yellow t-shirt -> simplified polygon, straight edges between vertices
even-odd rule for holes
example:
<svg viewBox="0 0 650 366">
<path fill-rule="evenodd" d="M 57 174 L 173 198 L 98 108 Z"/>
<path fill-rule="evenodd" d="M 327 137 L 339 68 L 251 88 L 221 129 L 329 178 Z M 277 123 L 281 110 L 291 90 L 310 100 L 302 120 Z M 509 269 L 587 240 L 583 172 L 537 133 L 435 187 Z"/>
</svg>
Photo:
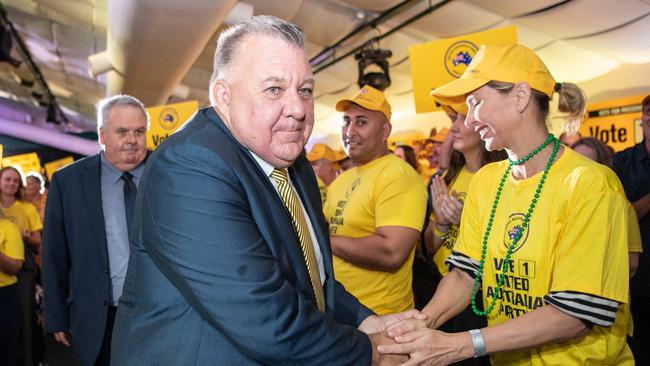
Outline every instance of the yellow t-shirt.
<svg viewBox="0 0 650 366">
<path fill-rule="evenodd" d="M 636 213 L 632 205 L 627 201 L 628 211 L 628 251 L 631 253 L 643 253 L 642 242 L 638 220 Z M 631 313 L 629 315 L 628 327 L 627 332 L 628 336 L 632 337 L 634 333 L 633 323 Z"/>
<path fill-rule="evenodd" d="M 629 252 L 634 253 L 643 253 L 642 242 L 638 220 L 636 213 L 632 205 L 631 205 L 628 200 L 627 204 L 628 222 L 629 222 L 628 229 L 628 248 Z"/>
<path fill-rule="evenodd" d="M 628 212 L 622 187 L 616 176 L 609 168 L 595 163 L 567 148 L 550 170 L 530 222 L 506 267 L 508 271 L 503 291 L 496 293 L 496 275 L 502 271 L 507 247 L 528 209 L 542 174 L 523 180 L 507 179 L 498 205 L 489 239 L 482 284 L 484 304 L 488 305 L 494 295 L 498 299 L 494 310 L 488 316 L 488 324 L 492 326 L 510 320 L 538 307 L 545 306 L 544 296 L 554 292 L 572 291 L 608 299 L 619 303 L 613 327 L 594 325 L 585 337 L 522 351 L 491 355 L 493 365 L 633 365 L 632 355 L 626 344 L 626 334 L 628 318 Z M 481 257 L 482 242 L 498 184 L 509 163 L 505 161 L 487 165 L 476 173 L 470 186 L 461 221 L 461 232 L 454 249 L 478 262 Z"/>
<path fill-rule="evenodd" d="M 36 208 L 32 203 L 17 200 L 9 207 L 1 209 L 5 218 L 16 224 L 21 231 L 27 230 L 30 232 L 41 230 L 43 226 L 40 217 Z"/>
<path fill-rule="evenodd" d="M 321 202 L 324 204 L 326 200 L 327 192 L 327 187 L 323 181 L 318 176 L 316 177 L 320 195 L 321 197 Z"/>
<path fill-rule="evenodd" d="M 447 233 L 447 237 L 434 255 L 433 260 L 441 275 L 444 276 L 448 273 L 448 268 L 444 263 L 452 252 L 458 237 L 459 231 L 459 226 L 455 225 L 452 225 Z M 474 174 L 470 172 L 464 167 L 463 167 L 449 187 L 449 192 L 456 190 L 458 199 L 462 202 L 465 201 L 470 182 Z"/>
<path fill-rule="evenodd" d="M 330 234 L 335 235 L 356 238 L 374 235 L 377 228 L 387 226 L 399 226 L 412 228 L 420 231 L 423 225 L 426 206 L 426 191 L 419 175 L 406 163 L 392 154 L 388 154 L 367 164 L 347 170 L 335 179 L 329 186 L 324 211 L 330 226 Z M 403 311 L 414 307 L 412 288 L 412 265 L 415 247 L 413 247 L 407 261 L 395 272 L 376 271 L 356 266 L 334 255 L 333 262 L 336 278 L 362 303 L 380 315 Z"/>
<path fill-rule="evenodd" d="M 15 259 L 24 260 L 24 251 L 22 238 L 18 227 L 9 220 L 0 218 L 0 252 L 6 256 Z M 1 271 L 0 272 L 0 287 L 5 287 L 13 284 L 17 282 L 17 277 L 14 275 L 9 275 Z"/>
</svg>

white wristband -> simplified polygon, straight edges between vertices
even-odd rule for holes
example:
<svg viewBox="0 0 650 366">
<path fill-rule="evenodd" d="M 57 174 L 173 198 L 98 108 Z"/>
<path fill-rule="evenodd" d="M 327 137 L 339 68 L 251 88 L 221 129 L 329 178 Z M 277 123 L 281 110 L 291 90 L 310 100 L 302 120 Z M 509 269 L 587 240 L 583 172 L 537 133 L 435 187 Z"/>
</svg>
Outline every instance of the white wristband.
<svg viewBox="0 0 650 366">
<path fill-rule="evenodd" d="M 484 339 L 479 329 L 474 329 L 469 331 L 471 338 L 475 358 L 487 355 Z"/>
</svg>

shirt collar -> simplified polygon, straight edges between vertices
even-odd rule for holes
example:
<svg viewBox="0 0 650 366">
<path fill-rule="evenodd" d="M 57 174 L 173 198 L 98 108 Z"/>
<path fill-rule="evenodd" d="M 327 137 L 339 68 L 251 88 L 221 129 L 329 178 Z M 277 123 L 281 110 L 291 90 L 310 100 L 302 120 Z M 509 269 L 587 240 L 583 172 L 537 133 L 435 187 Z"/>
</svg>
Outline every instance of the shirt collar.
<svg viewBox="0 0 650 366">
<path fill-rule="evenodd" d="M 269 177 L 275 168 L 270 164 L 265 161 L 256 154 L 250 150 L 248 150 L 268 178 Z"/>
<path fill-rule="evenodd" d="M 121 179 L 123 172 L 118 169 L 114 166 L 107 160 L 103 151 L 100 153 L 100 157 L 102 165 L 102 174 L 106 174 L 110 181 L 116 183 Z M 142 173 L 144 168 L 144 164 L 140 164 L 134 169 L 129 172 L 135 177 L 136 181 L 138 181 Z"/>
</svg>

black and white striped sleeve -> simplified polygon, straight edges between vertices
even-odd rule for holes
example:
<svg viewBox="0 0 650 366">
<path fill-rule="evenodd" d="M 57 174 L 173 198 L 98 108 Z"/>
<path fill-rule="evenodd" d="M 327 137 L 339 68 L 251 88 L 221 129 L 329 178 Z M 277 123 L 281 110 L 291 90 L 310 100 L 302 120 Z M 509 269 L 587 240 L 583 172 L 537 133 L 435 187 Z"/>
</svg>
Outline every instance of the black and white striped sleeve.
<svg viewBox="0 0 650 366">
<path fill-rule="evenodd" d="M 478 269 L 481 263 L 465 255 L 458 252 L 452 252 L 445 262 L 445 265 L 449 268 L 449 272 L 455 267 L 467 273 L 474 279 L 478 276 Z"/>
<path fill-rule="evenodd" d="M 570 291 L 562 291 L 560 292 L 554 292 L 549 294 L 544 297 L 545 303 L 553 305 L 561 311 L 572 316 L 584 321 L 584 322 L 601 326 L 608 327 L 614 324 L 619 303 L 615 301 L 592 295 Z"/>
</svg>

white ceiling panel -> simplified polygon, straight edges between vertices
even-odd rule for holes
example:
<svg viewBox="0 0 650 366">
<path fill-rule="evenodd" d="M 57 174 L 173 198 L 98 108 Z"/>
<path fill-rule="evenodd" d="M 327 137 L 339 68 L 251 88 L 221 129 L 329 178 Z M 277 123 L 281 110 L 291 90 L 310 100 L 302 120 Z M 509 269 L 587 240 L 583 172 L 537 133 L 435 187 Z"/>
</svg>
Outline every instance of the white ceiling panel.
<svg viewBox="0 0 650 366">
<path fill-rule="evenodd" d="M 397 5 L 403 1 L 401 0 L 340 0 L 343 2 L 354 7 L 373 12 L 383 12 Z"/>
<path fill-rule="evenodd" d="M 245 0 L 244 2 L 251 4 L 254 8 L 254 15 L 272 15 L 283 19 L 292 20 L 298 10 L 302 5 L 304 1 L 302 0 L 283 0 L 281 7 L 273 1 L 265 0 Z"/>
<path fill-rule="evenodd" d="M 530 13 L 552 6 L 563 1 L 564 0 L 527 0 L 523 1 L 519 0 L 467 0 L 475 5 L 489 10 L 504 17 L 511 18 Z"/>
<path fill-rule="evenodd" d="M 592 79 L 608 72 L 618 67 L 621 63 L 616 60 L 576 46 L 568 42 L 562 41 L 557 41 L 550 45 L 541 49 L 537 50 L 537 52 L 549 69 L 551 73 L 558 82 L 570 82 L 577 83 Z M 566 56 L 571 54 L 571 58 Z"/>
<path fill-rule="evenodd" d="M 517 36 L 518 42 L 527 46 L 532 49 L 536 49 L 549 44 L 557 39 L 545 33 L 536 30 L 527 26 L 523 25 L 519 23 L 515 20 L 506 20 L 494 26 L 495 28 L 504 27 L 510 25 L 515 25 L 517 28 Z"/>
<path fill-rule="evenodd" d="M 410 26 L 439 38 L 451 37 L 478 31 L 498 23 L 504 18 L 490 11 L 465 2 L 451 2 L 413 23 Z M 422 11 L 428 7 L 428 3 L 425 1 L 413 7 L 407 14 L 411 15 L 415 12 Z M 407 16 L 396 17 L 396 19 L 405 20 Z"/>
<path fill-rule="evenodd" d="M 623 27 L 607 32 L 590 37 L 576 39 L 569 41 L 576 45 L 611 57 L 626 63 L 643 63 L 650 62 L 650 13 L 640 19 Z"/>
<path fill-rule="evenodd" d="M 356 17 L 356 12 L 346 9 L 336 9 L 330 4 L 326 2 L 305 1 L 294 16 L 293 21 L 301 27 L 307 35 L 310 42 L 319 44 L 328 45 L 333 44 L 355 28 L 361 22 Z M 321 18 L 326 23 L 316 21 Z"/>
<path fill-rule="evenodd" d="M 645 64 L 629 65 L 622 65 L 608 73 L 580 84 L 587 95 L 590 102 L 596 102 L 616 98 L 644 94 L 650 94 L 650 89 L 648 86 L 648 79 L 645 75 L 650 75 L 650 63 Z"/>
<path fill-rule="evenodd" d="M 380 44 L 380 48 L 387 49 L 392 51 L 392 56 L 389 60 L 389 62 L 393 63 L 398 61 L 408 56 L 409 54 L 409 47 L 413 45 L 422 43 L 416 38 L 404 33 L 396 32 L 385 38 L 381 40 Z"/>
<path fill-rule="evenodd" d="M 636 18 L 650 11 L 650 6 L 635 0 L 575 0 L 549 10 L 530 16 L 518 18 L 518 22 L 558 38 L 569 38 L 589 35 L 619 26 Z"/>
</svg>

